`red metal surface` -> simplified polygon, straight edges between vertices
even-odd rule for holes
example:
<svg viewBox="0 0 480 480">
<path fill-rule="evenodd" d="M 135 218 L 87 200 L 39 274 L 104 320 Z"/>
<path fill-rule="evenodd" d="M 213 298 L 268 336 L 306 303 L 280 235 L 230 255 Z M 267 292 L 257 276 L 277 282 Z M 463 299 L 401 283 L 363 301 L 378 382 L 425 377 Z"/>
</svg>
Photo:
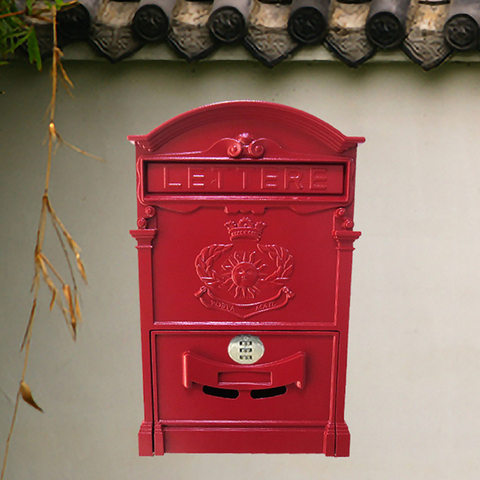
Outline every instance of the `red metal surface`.
<svg viewBox="0 0 480 480">
<path fill-rule="evenodd" d="M 209 105 L 178 116 L 144 136 L 128 137 L 136 145 L 137 167 L 138 229 L 131 232 L 138 242 L 144 395 L 144 419 L 138 436 L 141 456 L 174 452 L 205 453 L 322 453 L 333 456 L 348 456 L 350 437 L 344 418 L 347 345 L 353 242 L 361 233 L 353 231 L 354 184 L 356 147 L 364 138 L 347 137 L 319 119 L 298 110 L 272 103 L 243 101 Z M 256 335 L 266 348 L 262 358 L 253 364 L 238 364 L 228 354 L 229 341 L 241 334 Z"/>
</svg>

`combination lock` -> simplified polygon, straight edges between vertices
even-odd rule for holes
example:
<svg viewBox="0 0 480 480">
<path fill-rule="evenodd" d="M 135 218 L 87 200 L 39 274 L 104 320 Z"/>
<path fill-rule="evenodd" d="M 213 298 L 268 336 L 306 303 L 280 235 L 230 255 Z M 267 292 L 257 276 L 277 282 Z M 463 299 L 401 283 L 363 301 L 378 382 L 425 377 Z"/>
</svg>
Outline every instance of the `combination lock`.
<svg viewBox="0 0 480 480">
<path fill-rule="evenodd" d="M 228 353 L 231 359 L 240 364 L 251 364 L 255 363 L 263 356 L 265 349 L 261 339 L 255 336 L 247 334 L 243 334 L 235 337 L 230 341 L 228 348 Z"/>
</svg>

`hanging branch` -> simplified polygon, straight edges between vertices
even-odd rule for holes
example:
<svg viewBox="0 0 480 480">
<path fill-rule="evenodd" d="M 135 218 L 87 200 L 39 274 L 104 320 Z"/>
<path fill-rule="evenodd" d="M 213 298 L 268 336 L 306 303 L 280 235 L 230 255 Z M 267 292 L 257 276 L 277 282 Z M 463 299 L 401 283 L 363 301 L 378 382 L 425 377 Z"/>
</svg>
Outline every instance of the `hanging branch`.
<svg viewBox="0 0 480 480">
<path fill-rule="evenodd" d="M 90 154 L 62 139 L 56 128 L 55 119 L 58 79 L 62 82 L 68 93 L 71 93 L 72 84 L 61 62 L 63 55 L 57 44 L 57 30 L 56 26 L 57 8 L 54 4 L 48 6 L 48 19 L 52 23 L 53 33 L 53 51 L 51 72 L 52 80 L 52 90 L 50 103 L 47 112 L 49 120 L 48 131 L 48 151 L 44 193 L 42 197 L 40 216 L 34 252 L 34 276 L 32 286 L 33 298 L 31 311 L 22 343 L 21 350 L 24 354 L 23 368 L 16 397 L 11 425 L 7 439 L 1 475 L 0 480 L 4 479 L 10 443 L 14 429 L 21 397 L 26 403 L 43 413 L 43 409 L 35 402 L 30 388 L 25 380 L 29 358 L 30 349 L 38 296 L 41 279 L 46 284 L 51 294 L 50 311 L 57 305 L 60 309 L 73 339 L 76 340 L 77 324 L 82 321 L 79 301 L 77 277 L 78 273 L 86 284 L 87 279 L 79 247 L 63 224 L 53 208 L 49 195 L 52 158 L 60 144 L 64 144 L 76 151 L 102 161 L 103 159 Z M 48 217 L 51 222 L 64 255 L 70 277 L 65 280 L 46 255 L 43 249 Z M 43 8 L 41 14 L 46 14 Z"/>
</svg>

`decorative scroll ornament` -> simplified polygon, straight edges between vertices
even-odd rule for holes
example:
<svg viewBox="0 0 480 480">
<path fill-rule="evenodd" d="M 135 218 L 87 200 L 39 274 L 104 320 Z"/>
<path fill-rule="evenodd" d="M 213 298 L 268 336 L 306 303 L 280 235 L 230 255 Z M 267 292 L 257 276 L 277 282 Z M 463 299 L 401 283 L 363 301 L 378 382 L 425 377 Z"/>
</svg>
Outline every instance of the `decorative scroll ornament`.
<svg viewBox="0 0 480 480">
<path fill-rule="evenodd" d="M 140 229 L 144 229 L 147 228 L 148 224 L 148 219 L 153 218 L 155 215 L 155 208 L 152 206 L 146 206 L 144 212 L 144 217 L 142 217 L 138 218 L 137 223 L 137 224 Z"/>
<path fill-rule="evenodd" d="M 262 222 L 253 222 L 249 217 L 244 217 L 238 223 L 231 221 L 225 224 L 231 239 L 232 244 L 213 244 L 202 249 L 195 261 L 196 272 L 204 285 L 195 295 L 205 307 L 226 312 L 238 317 L 244 319 L 263 312 L 284 307 L 294 295 L 285 285 L 292 275 L 294 266 L 294 258 L 286 248 L 276 245 L 261 245 L 257 243 L 260 239 L 266 224 Z"/>
<path fill-rule="evenodd" d="M 259 140 L 254 140 L 252 135 L 248 133 L 242 133 L 237 140 L 231 140 L 231 144 L 228 146 L 227 151 L 228 156 L 232 158 L 237 158 L 243 156 L 254 158 L 259 158 L 263 156 L 265 150 L 263 146 L 259 144 Z"/>
</svg>

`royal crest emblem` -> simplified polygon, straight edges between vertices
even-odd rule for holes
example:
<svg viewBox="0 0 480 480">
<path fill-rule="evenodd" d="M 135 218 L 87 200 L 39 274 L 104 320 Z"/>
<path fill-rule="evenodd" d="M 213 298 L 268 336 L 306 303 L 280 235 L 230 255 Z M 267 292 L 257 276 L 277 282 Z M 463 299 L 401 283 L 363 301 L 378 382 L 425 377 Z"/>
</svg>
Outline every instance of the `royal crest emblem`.
<svg viewBox="0 0 480 480">
<path fill-rule="evenodd" d="M 264 230 L 267 225 L 262 221 L 254 222 L 249 217 L 244 217 L 238 223 L 231 221 L 224 224 L 233 243 L 225 244 L 213 244 L 202 249 L 195 261 L 196 271 L 204 286 L 195 294 L 206 308 L 224 311 L 243 319 L 263 312 L 280 308 L 286 305 L 294 295 L 285 285 L 289 280 L 293 272 L 294 264 L 294 258 L 287 249 L 277 245 L 262 245 L 258 243 Z"/>
</svg>

